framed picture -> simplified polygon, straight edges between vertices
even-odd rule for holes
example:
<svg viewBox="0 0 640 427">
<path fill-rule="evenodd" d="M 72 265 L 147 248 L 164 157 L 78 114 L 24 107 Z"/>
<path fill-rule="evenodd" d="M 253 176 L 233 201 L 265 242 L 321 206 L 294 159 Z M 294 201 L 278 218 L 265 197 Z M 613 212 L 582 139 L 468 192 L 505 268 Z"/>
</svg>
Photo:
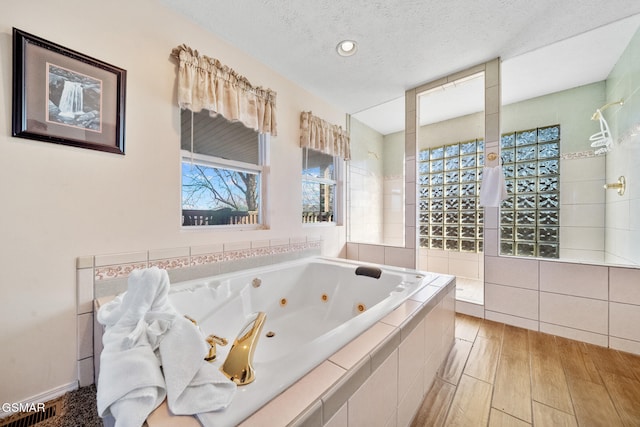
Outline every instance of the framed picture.
<svg viewBox="0 0 640 427">
<path fill-rule="evenodd" d="M 14 28 L 13 33 L 13 107 L 12 136 L 124 154 L 125 95 L 126 71 Z"/>
</svg>

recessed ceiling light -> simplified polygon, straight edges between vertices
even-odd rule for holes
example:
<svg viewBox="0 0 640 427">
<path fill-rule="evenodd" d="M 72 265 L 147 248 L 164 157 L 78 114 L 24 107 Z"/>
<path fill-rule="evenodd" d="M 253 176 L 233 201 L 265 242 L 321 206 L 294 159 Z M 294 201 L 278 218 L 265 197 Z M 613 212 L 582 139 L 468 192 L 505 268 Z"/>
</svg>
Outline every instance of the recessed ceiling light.
<svg viewBox="0 0 640 427">
<path fill-rule="evenodd" d="M 350 56 L 354 54 L 357 50 L 357 45 L 355 41 L 350 40 L 346 40 L 339 42 L 336 48 L 336 49 L 339 55 L 344 56 Z"/>
</svg>

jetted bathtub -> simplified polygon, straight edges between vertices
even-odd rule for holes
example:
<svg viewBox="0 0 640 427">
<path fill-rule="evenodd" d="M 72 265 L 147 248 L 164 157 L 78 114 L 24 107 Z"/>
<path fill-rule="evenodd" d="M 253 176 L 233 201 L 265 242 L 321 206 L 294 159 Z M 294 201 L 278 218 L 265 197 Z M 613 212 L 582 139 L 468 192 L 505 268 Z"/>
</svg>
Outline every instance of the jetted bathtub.
<svg viewBox="0 0 640 427">
<path fill-rule="evenodd" d="M 254 355 L 255 382 L 239 387 L 230 407 L 215 413 L 216 425 L 229 426 L 238 424 L 390 312 L 414 293 L 436 279 L 439 275 L 400 268 L 359 263 L 338 259 L 318 257 L 289 262 L 243 271 L 173 284 L 170 291 L 170 300 L 178 312 L 196 320 L 204 335 L 212 334 L 228 339 L 229 345 L 217 347 L 217 358 L 213 363 L 218 366 L 222 365 L 236 337 L 257 312 L 266 312 L 266 318 Z"/>
</svg>

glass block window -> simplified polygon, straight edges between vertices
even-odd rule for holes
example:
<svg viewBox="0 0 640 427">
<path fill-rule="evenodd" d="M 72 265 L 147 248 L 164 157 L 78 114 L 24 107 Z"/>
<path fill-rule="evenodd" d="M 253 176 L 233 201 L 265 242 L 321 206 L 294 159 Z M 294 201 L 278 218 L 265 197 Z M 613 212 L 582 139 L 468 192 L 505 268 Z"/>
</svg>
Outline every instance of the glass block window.
<svg viewBox="0 0 640 427">
<path fill-rule="evenodd" d="M 526 256 L 548 258 L 559 258 L 559 219 L 560 215 L 559 188 L 560 125 L 502 134 L 501 141 L 501 157 L 506 180 L 509 198 L 502 203 L 500 211 L 500 254 L 505 255 Z"/>
<path fill-rule="evenodd" d="M 464 252 L 482 252 L 483 210 L 478 208 L 479 185 L 483 163 L 484 141 L 478 139 L 419 151 L 419 235 L 421 247 Z"/>
</svg>

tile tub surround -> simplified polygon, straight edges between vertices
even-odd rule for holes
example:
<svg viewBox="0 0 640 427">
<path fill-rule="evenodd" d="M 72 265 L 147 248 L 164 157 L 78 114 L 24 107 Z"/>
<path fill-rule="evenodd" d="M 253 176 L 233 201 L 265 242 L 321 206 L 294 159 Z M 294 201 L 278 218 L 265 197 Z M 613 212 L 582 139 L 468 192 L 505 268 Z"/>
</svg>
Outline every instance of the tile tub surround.
<svg viewBox="0 0 640 427">
<path fill-rule="evenodd" d="M 236 242 L 199 246 L 143 251 L 119 254 L 98 255 L 77 257 L 76 264 L 77 306 L 77 353 L 79 386 L 83 387 L 95 383 L 95 365 L 99 365 L 99 361 L 94 356 L 94 347 L 99 344 L 101 337 L 93 334 L 97 323 L 94 317 L 94 300 L 102 297 L 115 295 L 126 290 L 128 275 L 133 269 L 157 266 L 167 270 L 172 283 L 287 261 L 321 254 L 322 241 L 318 238 L 304 236 L 293 238 Z"/>
<path fill-rule="evenodd" d="M 414 295 L 388 315 L 326 360 L 240 424 L 241 427 L 272 425 L 317 427 L 322 426 L 391 425 L 409 426 L 433 381 L 437 370 L 453 345 L 455 329 L 455 277 L 443 275 Z M 186 418 L 176 419 L 160 408 L 149 417 L 149 426 L 173 425 Z"/>
</svg>

